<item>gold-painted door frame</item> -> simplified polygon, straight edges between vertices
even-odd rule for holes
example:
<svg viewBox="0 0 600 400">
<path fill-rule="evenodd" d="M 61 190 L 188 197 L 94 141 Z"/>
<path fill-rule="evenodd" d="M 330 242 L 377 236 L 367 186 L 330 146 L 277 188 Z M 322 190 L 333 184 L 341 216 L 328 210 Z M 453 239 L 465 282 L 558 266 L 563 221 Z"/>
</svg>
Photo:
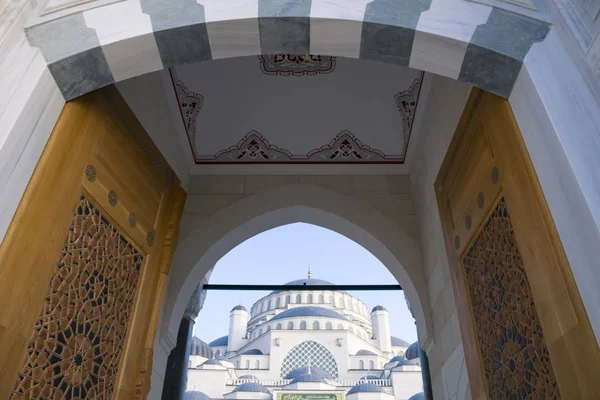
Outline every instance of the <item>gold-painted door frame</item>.
<svg viewBox="0 0 600 400">
<path fill-rule="evenodd" d="M 477 244 L 476 240 L 498 204 L 502 207 L 506 204 L 518 248 L 531 291 L 561 396 L 567 399 L 600 399 L 600 352 L 555 225 L 524 142 L 508 101 L 477 89 L 473 89 L 439 172 L 435 185 L 437 199 L 449 263 L 472 397 L 476 399 L 498 398 L 498 393 L 490 393 L 485 376 L 482 358 L 493 355 L 480 353 L 468 284 L 462 262 L 468 249 Z"/>
<path fill-rule="evenodd" d="M 160 205 L 146 243 L 138 238 L 134 241 L 146 255 L 140 277 L 113 393 L 115 399 L 144 399 L 149 391 L 154 340 L 167 276 L 176 244 L 185 195 L 176 176 L 114 86 L 81 97 L 66 104 L 54 128 L 22 198 L 0 248 L 0 399 L 9 399 L 17 379 L 32 332 L 33 327 L 40 313 L 51 275 L 55 269 L 57 257 L 65 242 L 65 236 L 73 217 L 73 208 L 82 194 L 97 198 L 104 189 L 91 184 L 89 163 L 95 156 L 112 157 L 111 153 L 99 154 L 103 129 L 113 129 L 130 151 L 140 169 L 155 178 L 154 186 L 160 195 Z M 122 231 L 124 235 L 134 239 L 140 235 L 123 216 L 101 203 L 112 199 L 110 195 L 97 204 Z M 120 170 L 117 158 L 114 175 L 127 174 L 132 171 Z"/>
</svg>

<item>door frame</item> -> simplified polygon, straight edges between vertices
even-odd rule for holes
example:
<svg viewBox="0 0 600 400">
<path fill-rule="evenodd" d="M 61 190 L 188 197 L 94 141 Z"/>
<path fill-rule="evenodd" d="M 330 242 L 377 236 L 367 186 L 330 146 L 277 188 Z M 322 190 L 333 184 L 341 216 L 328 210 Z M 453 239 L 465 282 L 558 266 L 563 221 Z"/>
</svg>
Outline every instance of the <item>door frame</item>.
<svg viewBox="0 0 600 400">
<path fill-rule="evenodd" d="M 496 165 L 499 170 L 500 195 L 505 198 L 510 207 L 511 220 L 529 281 L 561 394 L 565 398 L 600 398 L 600 352 L 558 233 L 528 152 L 508 101 L 474 87 L 468 100 L 435 182 L 435 189 L 461 333 L 472 398 L 477 399 L 488 399 L 488 392 L 475 331 L 472 311 L 463 269 L 458 259 L 477 235 L 481 227 L 475 226 L 468 235 L 463 228 L 454 224 L 447 193 L 466 153 L 467 144 L 479 131 L 478 127 L 486 120 L 495 122 L 486 126 Z M 496 204 L 497 198 L 492 198 L 485 206 Z M 490 207 L 482 221 L 487 221 Z"/>
</svg>

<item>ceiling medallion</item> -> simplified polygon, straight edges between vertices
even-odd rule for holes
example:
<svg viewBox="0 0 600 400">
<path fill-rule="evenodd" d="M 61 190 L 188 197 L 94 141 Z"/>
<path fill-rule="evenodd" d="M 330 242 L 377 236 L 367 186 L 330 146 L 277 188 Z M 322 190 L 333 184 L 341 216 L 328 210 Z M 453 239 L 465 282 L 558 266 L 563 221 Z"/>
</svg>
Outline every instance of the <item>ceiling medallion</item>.
<svg viewBox="0 0 600 400">
<path fill-rule="evenodd" d="M 491 178 L 493 183 L 495 184 L 498 182 L 499 178 L 499 172 L 498 168 L 494 166 L 491 170 Z"/>
<path fill-rule="evenodd" d="M 129 225 L 133 228 L 135 228 L 137 223 L 137 219 L 135 214 L 134 212 L 130 212 L 128 218 Z"/>
<path fill-rule="evenodd" d="M 118 197 L 116 191 L 111 189 L 108 193 L 108 200 L 110 205 L 112 206 L 116 206 L 118 202 Z"/>
<path fill-rule="evenodd" d="M 96 179 L 96 170 L 94 166 L 88 164 L 87 166 L 86 164 L 85 171 L 86 179 L 90 182 L 94 182 Z"/>
<path fill-rule="evenodd" d="M 154 236 L 153 232 L 148 232 L 147 235 L 146 239 L 149 246 L 153 246 L 154 244 Z"/>
</svg>

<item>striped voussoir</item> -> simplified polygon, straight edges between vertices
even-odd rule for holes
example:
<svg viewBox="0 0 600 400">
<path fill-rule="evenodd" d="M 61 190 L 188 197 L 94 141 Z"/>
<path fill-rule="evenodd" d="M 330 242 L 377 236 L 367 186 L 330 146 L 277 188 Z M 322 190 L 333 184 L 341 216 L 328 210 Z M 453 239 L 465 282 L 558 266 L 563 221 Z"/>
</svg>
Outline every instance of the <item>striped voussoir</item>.
<svg viewBox="0 0 600 400">
<path fill-rule="evenodd" d="M 74 13 L 28 27 L 26 31 L 30 42 L 41 49 L 49 68 L 64 96 L 68 100 L 110 84 L 147 73 L 189 63 L 225 58 L 265 54 L 315 54 L 341 56 L 397 64 L 457 79 L 504 97 L 509 96 L 528 51 L 534 43 L 544 40 L 550 28 L 548 24 L 520 15 L 478 3 L 461 0 L 136 0 L 128 0 Z"/>
</svg>

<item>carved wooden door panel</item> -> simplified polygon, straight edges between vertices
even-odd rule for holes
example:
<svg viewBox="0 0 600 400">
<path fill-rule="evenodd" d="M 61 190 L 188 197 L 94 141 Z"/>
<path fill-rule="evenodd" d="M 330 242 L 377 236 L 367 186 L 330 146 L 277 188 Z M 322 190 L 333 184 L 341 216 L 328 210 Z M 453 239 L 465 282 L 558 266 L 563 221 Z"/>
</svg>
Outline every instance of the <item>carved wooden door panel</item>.
<svg viewBox="0 0 600 400">
<path fill-rule="evenodd" d="M 80 398 L 85 399 L 144 398 L 149 387 L 153 341 L 164 285 L 185 195 L 179 186 L 179 181 L 113 86 L 66 104 L 38 164 L 0 250 L 0 399 L 49 399 Z"/>
<path fill-rule="evenodd" d="M 474 88 L 436 181 L 437 199 L 444 232 L 472 395 L 476 399 L 596 399 L 600 398 L 600 353 L 554 224 L 508 101 Z"/>
</svg>

